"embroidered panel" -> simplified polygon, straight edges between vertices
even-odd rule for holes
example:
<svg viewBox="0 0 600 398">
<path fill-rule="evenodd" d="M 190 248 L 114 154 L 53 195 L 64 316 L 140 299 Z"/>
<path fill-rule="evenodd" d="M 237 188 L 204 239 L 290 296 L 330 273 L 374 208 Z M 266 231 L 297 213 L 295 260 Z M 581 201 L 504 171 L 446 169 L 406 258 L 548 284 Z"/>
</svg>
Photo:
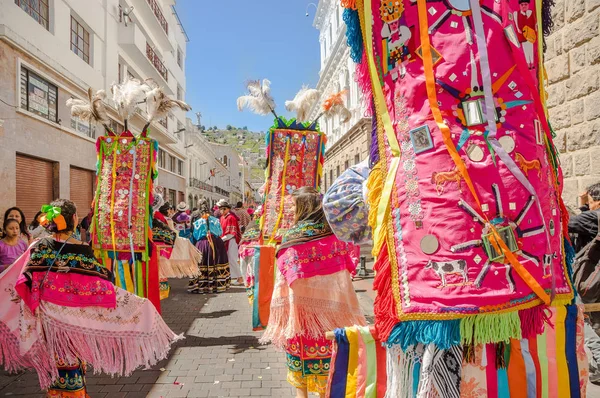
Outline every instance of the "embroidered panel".
<svg viewBox="0 0 600 398">
<path fill-rule="evenodd" d="M 558 299 L 568 300 L 573 294 L 566 272 L 562 243 L 564 234 L 560 208 L 561 170 L 553 167 L 555 156 L 550 130 L 546 128 L 538 78 L 542 73 L 538 51 L 542 33 L 538 27 L 536 2 L 483 0 L 476 2 L 465 0 L 426 1 L 424 10 L 414 0 L 386 1 L 356 2 L 364 36 L 370 30 L 373 37 L 366 37 L 364 48 L 372 62 L 371 78 L 378 117 L 387 112 L 392 123 L 379 125 L 380 154 L 386 173 L 396 172 L 386 181 L 392 186 L 385 232 L 388 236 L 389 255 L 392 262 L 393 292 L 399 319 L 439 319 L 530 306 L 540 302 L 532 287 L 536 282 L 548 294 L 553 287 Z M 516 267 L 494 236 L 495 232 L 522 267 Z M 374 21 L 367 31 L 364 21 Z M 526 279 L 522 270 L 531 276 Z M 372 4 L 369 11 L 364 4 Z"/>
<path fill-rule="evenodd" d="M 318 188 L 320 184 L 322 155 L 322 145 L 324 145 L 324 134 L 317 131 L 308 130 L 304 131 L 284 129 L 272 129 L 269 134 L 269 172 L 265 194 L 263 235 L 267 238 L 273 237 L 279 242 L 282 234 L 293 223 L 294 213 L 294 208 L 291 195 L 296 189 L 306 186 Z"/>
<path fill-rule="evenodd" d="M 148 238 L 150 189 L 152 185 L 157 142 L 144 136 L 134 137 L 127 133 L 123 133 L 120 137 L 111 135 L 99 137 L 97 141 L 98 157 L 98 186 L 95 199 L 96 208 L 93 241 L 95 248 L 106 250 L 122 252 L 141 252 L 146 250 Z"/>
</svg>

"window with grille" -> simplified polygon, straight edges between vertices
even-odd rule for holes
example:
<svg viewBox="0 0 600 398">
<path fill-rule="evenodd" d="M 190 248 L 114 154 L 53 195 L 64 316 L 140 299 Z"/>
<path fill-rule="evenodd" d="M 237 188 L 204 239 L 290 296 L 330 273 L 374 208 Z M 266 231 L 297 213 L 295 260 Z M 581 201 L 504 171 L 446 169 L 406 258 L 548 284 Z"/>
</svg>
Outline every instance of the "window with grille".
<svg viewBox="0 0 600 398">
<path fill-rule="evenodd" d="M 181 49 L 178 48 L 177 51 L 177 63 L 180 68 L 183 68 L 183 54 L 181 50 Z"/>
<path fill-rule="evenodd" d="M 340 176 L 340 165 L 337 165 L 336 168 L 336 178 Z"/>
<path fill-rule="evenodd" d="M 47 30 L 49 30 L 49 11 L 48 0 L 15 0 L 15 4 L 21 8 L 27 13 L 35 20 Z"/>
<path fill-rule="evenodd" d="M 88 121 L 84 121 L 77 117 L 71 116 L 71 128 L 81 134 L 86 136 L 90 138 L 96 138 L 96 126 Z"/>
<path fill-rule="evenodd" d="M 118 122 L 112 119 L 109 119 L 108 127 L 114 132 L 117 134 L 119 134 L 124 131 L 124 126 Z"/>
<path fill-rule="evenodd" d="M 181 175 L 182 177 L 183 173 L 183 161 L 178 159 L 177 161 L 178 165 L 177 170 L 177 174 Z"/>
<path fill-rule="evenodd" d="M 166 167 L 166 155 L 165 151 L 159 148 L 158 157 L 158 163 L 159 167 L 164 168 Z"/>
<path fill-rule="evenodd" d="M 348 160 L 346 160 L 344 165 L 344 169 L 347 170 L 350 166 L 350 161 Z"/>
<path fill-rule="evenodd" d="M 71 50 L 89 65 L 90 61 L 90 41 L 89 32 L 71 15 Z"/>
<path fill-rule="evenodd" d="M 170 155 L 169 154 L 170 162 L 169 167 L 169 171 L 174 172 L 176 172 L 176 164 L 177 160 L 174 156 Z"/>
<path fill-rule="evenodd" d="M 354 162 L 355 164 L 359 164 L 361 160 L 360 159 L 360 154 L 356 154 L 355 157 Z"/>
<path fill-rule="evenodd" d="M 181 87 L 179 86 L 177 86 L 177 99 L 179 100 L 183 100 L 183 91 Z"/>
<path fill-rule="evenodd" d="M 58 109 L 57 105 L 58 91 L 57 87 L 26 68 L 21 67 L 21 85 L 20 89 L 21 93 L 21 108 L 54 122 L 58 122 Z"/>
</svg>

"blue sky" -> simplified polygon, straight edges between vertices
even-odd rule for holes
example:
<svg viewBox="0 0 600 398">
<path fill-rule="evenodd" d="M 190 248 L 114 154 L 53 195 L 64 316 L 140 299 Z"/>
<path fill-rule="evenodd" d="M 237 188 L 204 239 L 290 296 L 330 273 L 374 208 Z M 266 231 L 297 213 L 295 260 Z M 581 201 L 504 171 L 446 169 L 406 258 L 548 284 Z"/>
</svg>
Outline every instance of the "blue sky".
<svg viewBox="0 0 600 398">
<path fill-rule="evenodd" d="M 203 126 L 215 125 L 222 129 L 228 124 L 239 127 L 247 126 L 252 131 L 265 131 L 272 125 L 273 117 L 255 115 L 246 110 L 240 113 L 236 106 L 236 99 L 245 92 L 244 82 L 250 79 L 268 78 L 272 83 L 272 93 L 276 101 L 278 115 L 288 115 L 284 108 L 284 101 L 292 98 L 304 83 L 316 87 L 320 62 L 318 30 L 312 26 L 315 10 L 313 6 L 308 7 L 309 17 L 305 16 L 309 1 L 299 0 L 259 0 L 255 1 L 229 0 L 177 0 L 176 9 L 190 39 L 187 46 L 186 75 L 187 80 L 186 100 L 193 108 L 192 112 L 201 111 Z"/>
</svg>

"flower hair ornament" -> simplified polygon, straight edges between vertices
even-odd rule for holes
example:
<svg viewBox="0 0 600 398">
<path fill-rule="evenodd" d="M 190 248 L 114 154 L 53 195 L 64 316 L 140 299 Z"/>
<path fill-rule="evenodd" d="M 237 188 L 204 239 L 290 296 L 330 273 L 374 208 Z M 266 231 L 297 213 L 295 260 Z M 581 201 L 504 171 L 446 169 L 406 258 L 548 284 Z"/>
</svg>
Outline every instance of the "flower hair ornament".
<svg viewBox="0 0 600 398">
<path fill-rule="evenodd" d="M 61 231 L 66 229 L 67 227 L 66 221 L 64 217 L 61 213 L 61 208 L 49 205 L 45 205 L 41 207 L 42 216 L 40 222 L 41 225 L 48 230 L 52 232 L 56 232 Z"/>
</svg>

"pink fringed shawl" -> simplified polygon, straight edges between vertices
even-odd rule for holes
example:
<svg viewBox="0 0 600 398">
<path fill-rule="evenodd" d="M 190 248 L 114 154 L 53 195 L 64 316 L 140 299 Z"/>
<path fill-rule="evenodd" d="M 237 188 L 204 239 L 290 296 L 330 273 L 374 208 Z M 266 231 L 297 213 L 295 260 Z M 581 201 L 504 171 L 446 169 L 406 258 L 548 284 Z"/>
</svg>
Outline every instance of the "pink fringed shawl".
<svg viewBox="0 0 600 398">
<path fill-rule="evenodd" d="M 116 298 L 116 309 L 93 306 L 75 308 L 51 303 L 42 298 L 34 312 L 30 310 L 14 288 L 24 266 L 29 260 L 29 250 L 19 260 L 0 275 L 0 300 L 3 304 L 3 310 L 0 314 L 0 365 L 12 372 L 32 367 L 38 372 L 41 388 L 48 388 L 58 375 L 54 359 L 56 355 L 67 362 L 84 361 L 91 365 L 96 372 L 104 372 L 111 375 L 127 376 L 140 366 L 150 367 L 167 356 L 172 343 L 184 337 L 174 334 L 164 322 L 150 301 L 136 296 L 120 288 L 115 288 Z"/>
<path fill-rule="evenodd" d="M 284 349 L 288 339 L 301 335 L 320 338 L 329 330 L 352 325 L 364 325 L 366 322 L 361 310 L 351 281 L 350 272 L 354 270 L 356 264 L 352 260 L 350 254 L 353 250 L 353 245 L 339 241 L 334 235 L 327 233 L 328 227 L 318 228 L 319 224 L 312 223 L 311 225 L 299 225 L 291 230 L 298 229 L 296 243 L 286 240 L 287 234 L 277 256 L 278 273 L 272 299 L 268 326 L 261 339 L 262 343 L 270 342 L 280 349 Z M 312 233 L 323 237 L 313 239 L 309 238 Z"/>
<path fill-rule="evenodd" d="M 342 270 L 332 274 L 316 276 L 306 279 L 297 279 L 291 288 L 287 283 L 281 272 L 277 272 L 276 282 L 271 303 L 269 322 L 266 330 L 260 341 L 264 343 L 270 342 L 279 349 L 285 349 L 287 340 L 299 335 L 317 338 L 324 336 L 326 332 L 347 326 L 356 325 L 365 325 L 366 321 L 363 315 L 348 271 Z"/>
</svg>

